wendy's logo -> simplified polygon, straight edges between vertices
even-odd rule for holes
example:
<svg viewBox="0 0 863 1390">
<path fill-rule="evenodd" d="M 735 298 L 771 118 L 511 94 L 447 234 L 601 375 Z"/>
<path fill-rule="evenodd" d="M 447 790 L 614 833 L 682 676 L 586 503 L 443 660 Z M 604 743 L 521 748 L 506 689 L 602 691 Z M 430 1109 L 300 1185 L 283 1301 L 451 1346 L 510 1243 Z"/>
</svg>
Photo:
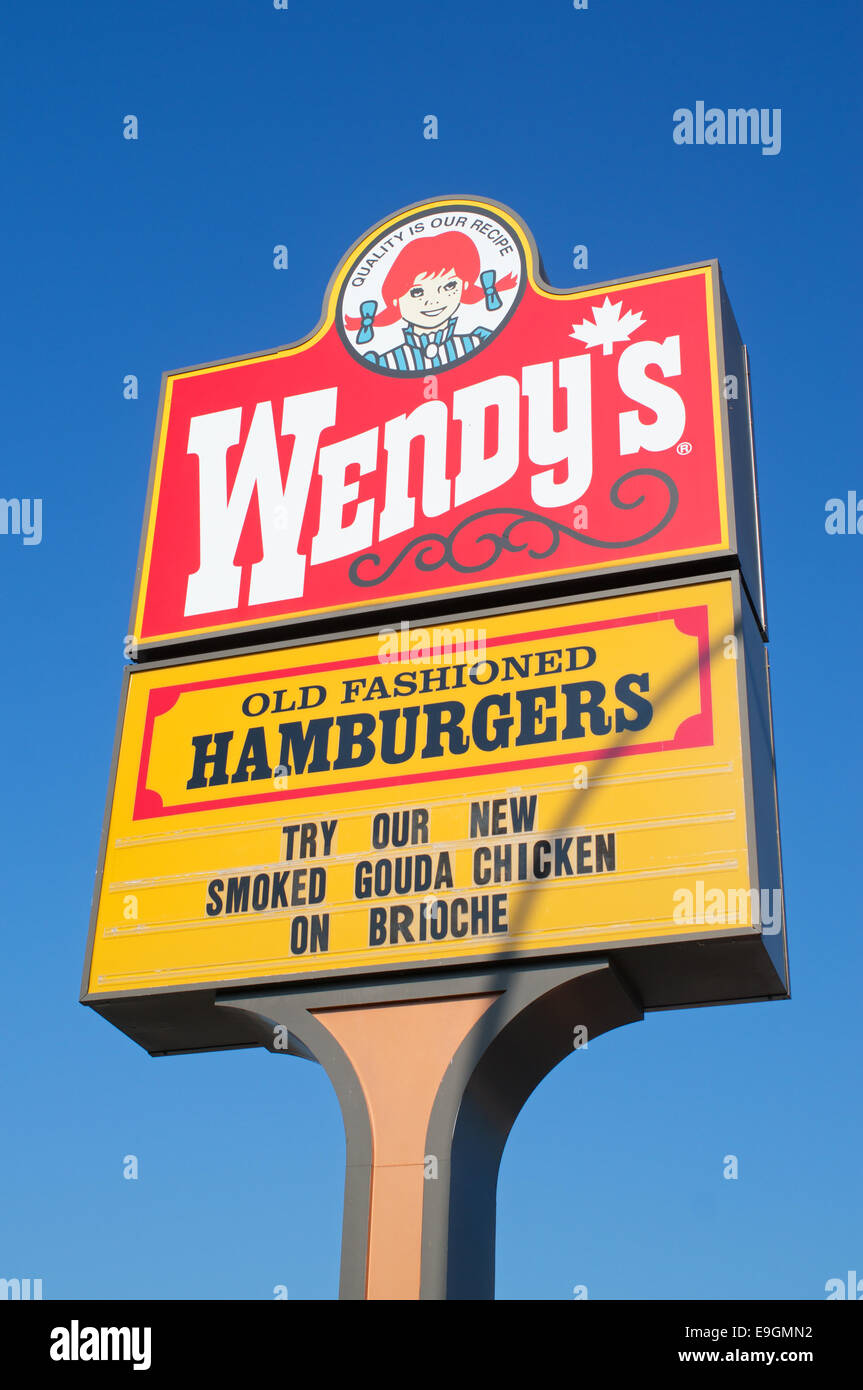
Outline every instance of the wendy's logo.
<svg viewBox="0 0 863 1390">
<path fill-rule="evenodd" d="M 348 350 L 369 369 L 397 377 L 422 377 L 452 368 L 481 349 L 504 328 L 520 298 L 524 286 L 525 256 L 517 229 L 501 219 L 489 217 L 488 211 L 464 201 L 414 211 L 380 230 L 374 239 L 366 238 L 345 273 L 337 311 L 337 323 Z"/>
</svg>

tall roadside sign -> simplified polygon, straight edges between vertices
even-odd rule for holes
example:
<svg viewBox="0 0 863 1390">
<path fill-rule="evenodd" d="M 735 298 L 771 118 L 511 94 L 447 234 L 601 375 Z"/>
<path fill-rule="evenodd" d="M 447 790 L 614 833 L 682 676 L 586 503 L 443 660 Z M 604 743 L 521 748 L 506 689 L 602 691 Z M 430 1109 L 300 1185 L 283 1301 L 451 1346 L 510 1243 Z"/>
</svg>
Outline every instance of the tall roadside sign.
<svg viewBox="0 0 863 1390">
<path fill-rule="evenodd" d="M 503 1144 L 521 1105 L 547 1070 L 590 1037 L 657 1009 L 788 997 L 788 981 L 748 363 L 715 261 L 564 293 L 545 284 L 531 237 L 514 213 L 484 199 L 438 198 L 390 217 L 349 251 L 331 282 L 318 330 L 294 346 L 165 376 L 132 618 L 134 664 L 126 669 L 81 999 L 154 1054 L 255 1045 L 320 1061 L 340 1096 L 348 1143 L 341 1287 L 343 1298 L 493 1297 L 495 1181 Z"/>
</svg>

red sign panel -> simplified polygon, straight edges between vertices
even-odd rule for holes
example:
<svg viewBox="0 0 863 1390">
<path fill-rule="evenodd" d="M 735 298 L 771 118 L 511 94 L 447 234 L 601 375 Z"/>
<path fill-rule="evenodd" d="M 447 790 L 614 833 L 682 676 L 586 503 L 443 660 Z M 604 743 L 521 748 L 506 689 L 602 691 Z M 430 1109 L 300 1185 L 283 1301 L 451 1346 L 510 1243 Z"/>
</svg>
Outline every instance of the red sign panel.
<svg viewBox="0 0 863 1390">
<path fill-rule="evenodd" d="M 710 553 L 730 553 L 729 466 L 718 317 L 718 267 L 709 263 L 585 290 L 553 292 L 539 279 L 534 244 L 516 216 L 485 200 L 441 199 L 398 214 L 367 235 L 345 258 L 332 283 L 319 329 L 295 347 L 166 376 L 132 634 L 144 645 L 346 611 L 357 613 L 456 592 L 493 590 Z"/>
</svg>

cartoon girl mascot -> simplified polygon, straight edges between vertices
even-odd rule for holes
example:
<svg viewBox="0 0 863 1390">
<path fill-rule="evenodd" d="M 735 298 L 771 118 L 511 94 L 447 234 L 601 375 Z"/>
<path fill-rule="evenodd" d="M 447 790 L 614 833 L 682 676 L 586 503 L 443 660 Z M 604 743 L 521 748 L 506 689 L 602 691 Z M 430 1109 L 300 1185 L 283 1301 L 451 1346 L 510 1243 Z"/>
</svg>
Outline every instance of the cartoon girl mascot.
<svg viewBox="0 0 863 1390">
<path fill-rule="evenodd" d="M 359 331 L 356 341 L 359 347 L 372 341 L 375 327 L 385 327 L 403 318 L 404 342 L 388 352 L 378 353 L 370 350 L 363 355 L 372 365 L 398 371 L 430 371 L 455 362 L 478 349 L 491 335 L 491 329 L 478 326 L 469 334 L 456 334 L 456 311 L 462 303 L 475 304 L 484 298 L 486 310 L 493 313 L 503 307 L 498 290 L 514 289 L 517 277 L 508 274 L 497 286 L 495 270 L 480 271 L 480 255 L 472 239 L 464 233 L 452 231 L 408 243 L 398 254 L 382 285 L 384 306 L 379 314 L 375 299 L 360 303 L 361 319 L 346 317 L 346 328 Z"/>
</svg>

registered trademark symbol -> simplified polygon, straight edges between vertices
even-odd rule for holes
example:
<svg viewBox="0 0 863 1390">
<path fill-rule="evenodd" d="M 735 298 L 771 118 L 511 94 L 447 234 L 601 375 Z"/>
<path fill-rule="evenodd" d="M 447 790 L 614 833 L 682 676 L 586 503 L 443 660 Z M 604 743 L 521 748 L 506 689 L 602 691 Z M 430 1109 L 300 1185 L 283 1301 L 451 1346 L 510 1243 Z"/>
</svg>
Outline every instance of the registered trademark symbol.
<svg viewBox="0 0 863 1390">
<path fill-rule="evenodd" d="M 692 450 L 692 445 L 688 442 L 682 442 L 677 445 L 677 453 L 680 455 L 688 455 Z"/>
</svg>

